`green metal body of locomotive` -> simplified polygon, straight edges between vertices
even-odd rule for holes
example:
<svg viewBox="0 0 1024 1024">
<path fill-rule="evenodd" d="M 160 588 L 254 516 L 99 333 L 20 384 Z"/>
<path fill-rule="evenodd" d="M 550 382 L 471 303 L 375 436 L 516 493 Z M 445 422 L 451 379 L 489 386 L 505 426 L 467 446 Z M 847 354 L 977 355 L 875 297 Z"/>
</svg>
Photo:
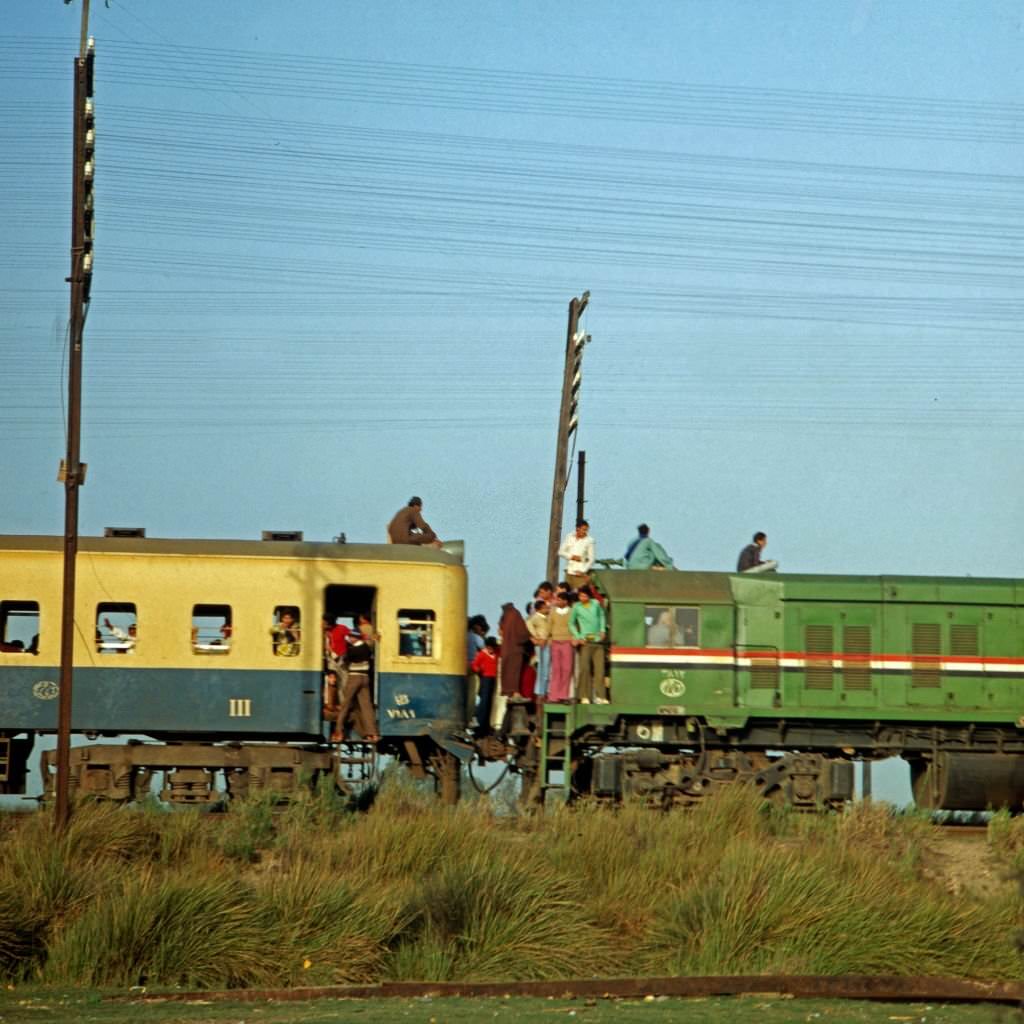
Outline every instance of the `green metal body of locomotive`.
<svg viewBox="0 0 1024 1024">
<path fill-rule="evenodd" d="M 594 577 L 608 604 L 610 704 L 546 706 L 539 771 L 542 789 L 567 797 L 579 792 L 612 799 L 636 794 L 656 803 L 694 803 L 722 784 L 747 780 L 768 796 L 806 807 L 842 802 L 853 795 L 853 760 L 901 755 L 910 762 L 916 800 L 923 806 L 965 810 L 1024 804 L 1024 580 L 741 574 L 609 570 Z"/>
</svg>

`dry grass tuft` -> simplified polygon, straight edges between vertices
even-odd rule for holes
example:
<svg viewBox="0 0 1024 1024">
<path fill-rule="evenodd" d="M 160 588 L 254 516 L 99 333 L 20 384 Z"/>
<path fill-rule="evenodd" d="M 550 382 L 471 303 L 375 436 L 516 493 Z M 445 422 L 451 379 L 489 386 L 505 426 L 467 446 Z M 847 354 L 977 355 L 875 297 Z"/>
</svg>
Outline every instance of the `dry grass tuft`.
<svg viewBox="0 0 1024 1024">
<path fill-rule="evenodd" d="M 860 805 L 841 815 L 805 817 L 767 806 L 742 791 L 727 793 L 693 812 L 662 814 L 631 806 L 611 810 L 585 805 L 530 817 L 495 816 L 485 801 L 446 809 L 416 786 L 386 784 L 370 813 L 359 814 L 327 792 L 283 809 L 260 799 L 234 807 L 227 816 L 96 805 L 77 808 L 69 833 L 55 841 L 48 813 L 0 819 L 0 978 L 65 985 L 206 987 L 364 982 L 387 978 L 438 980 L 548 979 L 651 973 L 946 974 L 980 978 L 1018 978 L 1021 962 L 1014 941 L 1024 907 L 1014 885 L 997 881 L 998 891 L 951 893 L 928 867 L 937 833 L 928 821 L 877 805 Z M 1016 819 L 995 815 L 988 842 L 1007 864 L 1024 856 L 1024 829 Z"/>
</svg>

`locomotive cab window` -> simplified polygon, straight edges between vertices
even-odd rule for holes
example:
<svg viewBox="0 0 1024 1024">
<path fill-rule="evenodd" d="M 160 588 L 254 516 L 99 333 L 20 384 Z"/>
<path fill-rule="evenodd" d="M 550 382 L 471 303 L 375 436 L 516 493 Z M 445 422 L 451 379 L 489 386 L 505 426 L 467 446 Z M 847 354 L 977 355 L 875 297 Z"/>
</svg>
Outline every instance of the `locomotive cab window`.
<svg viewBox="0 0 1024 1024">
<path fill-rule="evenodd" d="M 645 606 L 644 615 L 645 637 L 645 646 L 663 648 L 699 646 L 699 608 L 692 607 Z"/>
<path fill-rule="evenodd" d="M 398 611 L 397 617 L 399 634 L 399 655 L 407 657 L 434 657 L 434 633 L 436 614 L 433 610 L 419 609 L 403 609 Z"/>
<path fill-rule="evenodd" d="M 134 654 L 138 638 L 138 621 L 135 603 L 107 602 L 98 604 L 95 628 L 95 640 L 97 652 L 106 655 L 117 655 Z"/>
<path fill-rule="evenodd" d="M 291 606 L 277 606 L 274 611 L 273 624 L 270 629 L 273 654 L 278 657 L 295 657 L 301 653 L 301 619 L 299 607 Z"/>
<path fill-rule="evenodd" d="M 38 602 L 29 601 L 1 601 L 0 606 L 0 653 L 36 655 L 39 647 L 40 617 Z"/>
<path fill-rule="evenodd" d="M 191 625 L 191 641 L 193 653 L 200 655 L 221 656 L 228 654 L 231 648 L 233 630 L 231 608 L 227 605 L 203 604 L 193 606 Z"/>
</svg>

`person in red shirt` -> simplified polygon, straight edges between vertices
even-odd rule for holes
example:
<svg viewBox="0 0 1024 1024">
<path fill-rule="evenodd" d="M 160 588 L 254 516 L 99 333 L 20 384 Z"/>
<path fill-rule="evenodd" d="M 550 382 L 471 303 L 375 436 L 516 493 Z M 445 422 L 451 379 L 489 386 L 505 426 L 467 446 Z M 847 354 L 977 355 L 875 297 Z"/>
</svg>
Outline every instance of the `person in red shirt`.
<svg viewBox="0 0 1024 1024">
<path fill-rule="evenodd" d="M 328 667 L 340 673 L 343 665 L 343 659 L 347 649 L 347 639 L 352 631 L 345 625 L 337 623 L 334 616 L 326 614 L 322 616 L 323 630 L 323 638 L 325 663 Z"/>
<path fill-rule="evenodd" d="M 497 639 L 492 636 L 486 638 L 484 646 L 474 657 L 470 670 L 480 677 L 480 685 L 475 714 L 475 735 L 479 736 L 488 735 L 491 731 L 491 720 L 494 696 L 496 690 L 500 651 Z"/>
<path fill-rule="evenodd" d="M 523 666 L 520 678 L 519 695 L 531 703 L 531 713 L 533 713 L 533 707 L 536 703 L 537 699 L 536 693 L 537 669 L 530 661 L 526 661 Z"/>
</svg>

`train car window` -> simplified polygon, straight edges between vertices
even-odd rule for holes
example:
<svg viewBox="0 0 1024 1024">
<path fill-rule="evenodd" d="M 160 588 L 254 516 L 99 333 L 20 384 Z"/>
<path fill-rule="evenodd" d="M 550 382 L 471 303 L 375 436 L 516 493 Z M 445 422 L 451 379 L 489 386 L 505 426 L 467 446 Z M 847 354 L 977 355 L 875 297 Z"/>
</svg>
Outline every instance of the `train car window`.
<svg viewBox="0 0 1024 1024">
<path fill-rule="evenodd" d="M 31 601 L 15 601 L 10 600 L 0 602 L 0 653 L 36 655 L 39 649 L 40 619 L 39 603 Z"/>
<path fill-rule="evenodd" d="M 138 621 L 135 603 L 115 602 L 98 603 L 95 628 L 95 642 L 98 653 L 108 655 L 119 655 L 134 654 L 138 639 Z"/>
<path fill-rule="evenodd" d="M 432 657 L 434 650 L 434 634 L 436 615 L 435 611 L 424 609 L 400 609 L 397 615 L 399 634 L 399 655 L 409 657 Z"/>
<path fill-rule="evenodd" d="M 298 656 L 301 652 L 301 614 L 299 608 L 292 606 L 276 606 L 274 612 L 274 621 L 270 631 L 274 656 L 282 657 L 291 657 Z"/>
<path fill-rule="evenodd" d="M 231 607 L 227 605 L 203 604 L 193 606 L 191 628 L 191 641 L 193 653 L 198 655 L 221 656 L 226 655 L 230 652 L 233 632 Z"/>
<path fill-rule="evenodd" d="M 699 647 L 699 608 L 692 607 L 645 606 L 644 616 L 645 632 L 645 646 L 666 648 L 677 647 Z"/>
</svg>

